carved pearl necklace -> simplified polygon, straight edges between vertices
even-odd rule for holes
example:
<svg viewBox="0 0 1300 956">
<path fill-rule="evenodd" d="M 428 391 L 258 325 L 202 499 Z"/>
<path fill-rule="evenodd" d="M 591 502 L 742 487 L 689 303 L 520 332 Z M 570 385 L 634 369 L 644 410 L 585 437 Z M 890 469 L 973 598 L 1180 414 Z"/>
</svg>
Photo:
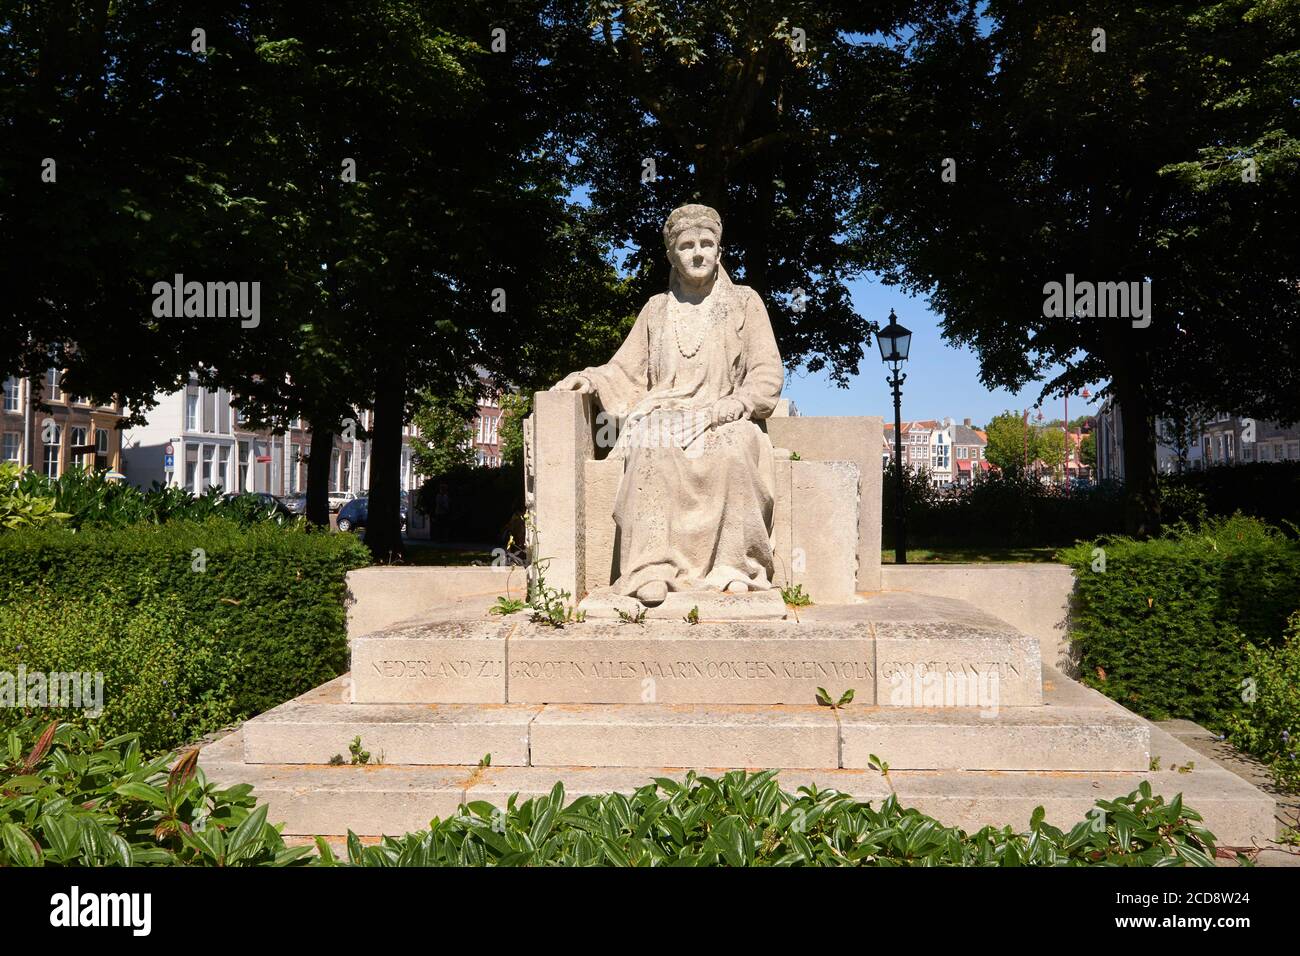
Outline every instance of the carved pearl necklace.
<svg viewBox="0 0 1300 956">
<path fill-rule="evenodd" d="M 718 297 L 716 287 L 708 296 L 708 304 L 698 338 L 695 343 L 693 348 L 688 351 L 682 344 L 680 334 L 683 315 L 690 312 L 670 298 L 670 310 L 673 320 L 674 337 L 678 351 L 685 358 L 692 358 L 700 351 L 709 332 L 713 325 Z M 671 308 L 675 303 L 676 309 Z"/>
</svg>

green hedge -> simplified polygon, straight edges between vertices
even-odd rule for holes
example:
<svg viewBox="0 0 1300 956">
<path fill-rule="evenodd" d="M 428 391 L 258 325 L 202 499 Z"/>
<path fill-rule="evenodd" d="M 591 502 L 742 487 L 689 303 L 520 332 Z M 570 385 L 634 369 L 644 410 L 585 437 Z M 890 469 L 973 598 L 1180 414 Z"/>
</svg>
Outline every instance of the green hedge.
<svg viewBox="0 0 1300 956">
<path fill-rule="evenodd" d="M 1076 570 L 1070 634 L 1079 652 L 1083 681 L 1151 719 L 1189 718 L 1221 731 L 1230 716 L 1243 709 L 1243 681 L 1250 676 L 1246 643 L 1271 648 L 1281 643 L 1288 615 L 1300 606 L 1300 543 L 1256 519 L 1238 516 L 1208 521 L 1200 530 L 1182 529 L 1148 542 L 1116 537 L 1075 545 L 1061 555 Z M 1098 547 L 1104 552 L 1104 571 L 1100 567 Z"/>
<path fill-rule="evenodd" d="M 12 706 L 0 707 L 0 732 L 16 726 L 28 715 L 84 725 L 89 721 L 107 738 L 133 732 L 147 752 L 156 752 L 193 740 L 230 722 L 235 715 L 234 692 L 246 675 L 242 655 L 220 632 L 192 621 L 178 597 L 148 596 L 132 607 L 118 593 L 105 593 L 88 600 L 73 600 L 42 590 L 30 598 L 0 605 L 0 681 L 13 674 L 14 684 L 0 688 L 0 694 L 13 693 Z M 28 675 L 57 673 L 87 675 L 75 707 L 58 708 L 59 694 L 48 686 L 40 694 L 38 703 L 30 700 L 26 678 L 21 692 L 16 685 L 22 667 Z M 73 701 L 70 686 L 64 704 Z"/>
<path fill-rule="evenodd" d="M 29 601 L 39 586 L 57 600 L 77 602 L 112 594 L 115 600 L 135 609 L 161 598 L 203 634 L 219 635 L 229 654 L 240 656 L 246 669 L 234 691 L 233 706 L 238 715 L 258 713 L 329 679 L 346 669 L 345 572 L 368 563 L 369 553 L 354 536 L 304 532 L 300 527 L 265 523 L 243 526 L 226 518 L 203 521 L 74 530 L 59 526 L 26 528 L 0 534 L 0 606 L 7 607 Z"/>
</svg>

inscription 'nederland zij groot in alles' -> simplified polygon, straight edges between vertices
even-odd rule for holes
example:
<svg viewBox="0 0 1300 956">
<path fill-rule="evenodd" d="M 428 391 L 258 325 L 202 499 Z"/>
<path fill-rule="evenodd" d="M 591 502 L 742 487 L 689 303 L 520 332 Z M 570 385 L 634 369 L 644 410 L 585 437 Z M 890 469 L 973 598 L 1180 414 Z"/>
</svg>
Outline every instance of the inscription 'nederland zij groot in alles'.
<svg viewBox="0 0 1300 956">
<path fill-rule="evenodd" d="M 375 673 L 387 678 L 501 678 L 503 674 L 503 662 L 499 660 L 379 660 L 371 663 Z"/>
<path fill-rule="evenodd" d="M 575 661 L 571 660 L 527 661 L 516 660 L 510 663 L 509 672 L 511 678 L 563 678 L 640 679 L 645 677 L 682 679 L 703 678 L 716 678 L 744 680 L 836 678 L 841 679 L 874 679 L 874 671 L 870 663 L 859 661 L 770 661 L 753 660 L 731 661 L 614 661 Z"/>
</svg>

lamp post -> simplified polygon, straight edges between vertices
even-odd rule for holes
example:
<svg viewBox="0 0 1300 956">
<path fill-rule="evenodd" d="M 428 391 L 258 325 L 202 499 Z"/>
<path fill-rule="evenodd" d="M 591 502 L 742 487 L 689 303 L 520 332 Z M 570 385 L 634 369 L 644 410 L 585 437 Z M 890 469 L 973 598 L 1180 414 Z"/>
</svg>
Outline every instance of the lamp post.
<svg viewBox="0 0 1300 956">
<path fill-rule="evenodd" d="M 896 500 L 895 505 L 895 563 L 906 564 L 905 515 L 901 430 L 901 387 L 907 376 L 900 371 L 900 363 L 907 360 L 910 345 L 911 332 L 897 322 L 895 311 L 891 309 L 888 325 L 877 332 L 877 341 L 883 362 L 891 366 L 891 374 L 887 381 L 893 392 L 895 419 Z"/>
<path fill-rule="evenodd" d="M 1084 465 L 1082 461 L 1081 447 L 1082 433 L 1082 422 L 1077 432 L 1079 439 L 1079 463 L 1075 471 L 1081 475 Z M 1079 394 L 1086 402 L 1092 395 L 1085 386 Z M 1072 456 L 1074 449 L 1074 445 L 1072 442 L 1071 447 Z"/>
</svg>

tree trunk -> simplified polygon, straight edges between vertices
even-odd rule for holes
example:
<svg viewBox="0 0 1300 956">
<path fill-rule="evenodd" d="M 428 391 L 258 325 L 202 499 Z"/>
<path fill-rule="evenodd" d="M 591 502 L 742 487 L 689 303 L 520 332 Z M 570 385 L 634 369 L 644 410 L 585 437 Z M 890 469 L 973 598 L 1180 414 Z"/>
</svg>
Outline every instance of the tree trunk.
<svg viewBox="0 0 1300 956">
<path fill-rule="evenodd" d="M 1116 397 L 1119 405 L 1123 432 L 1122 445 L 1124 468 L 1126 533 L 1135 537 L 1145 538 L 1158 533 L 1160 526 L 1160 505 L 1157 473 L 1154 422 L 1149 401 L 1142 386 L 1127 375 L 1115 379 Z"/>
<path fill-rule="evenodd" d="M 334 431 L 329 428 L 319 426 L 313 421 L 307 473 L 306 517 L 309 524 L 328 528 L 330 522 L 329 517 L 328 482 L 333 449 Z"/>
<path fill-rule="evenodd" d="M 371 477 L 365 542 L 376 560 L 390 562 L 404 555 L 401 533 L 400 502 L 400 481 L 402 434 L 405 412 L 406 368 L 399 360 L 394 366 L 379 376 L 375 399 L 370 466 Z"/>
</svg>

